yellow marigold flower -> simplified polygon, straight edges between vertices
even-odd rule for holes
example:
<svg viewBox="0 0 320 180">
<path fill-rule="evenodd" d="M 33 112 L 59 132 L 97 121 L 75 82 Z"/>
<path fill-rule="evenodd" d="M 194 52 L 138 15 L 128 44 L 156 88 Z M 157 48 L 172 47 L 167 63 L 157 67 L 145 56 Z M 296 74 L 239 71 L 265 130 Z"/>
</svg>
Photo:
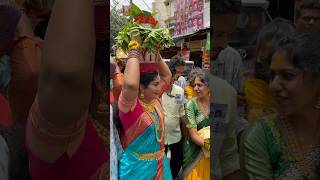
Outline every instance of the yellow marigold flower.
<svg viewBox="0 0 320 180">
<path fill-rule="evenodd" d="M 140 47 L 140 45 L 137 41 L 133 40 L 130 41 L 128 47 L 129 45 L 129 49 L 136 49 Z"/>
<path fill-rule="evenodd" d="M 193 98 L 195 96 L 195 92 L 192 86 L 186 86 L 185 92 L 186 90 L 187 98 L 189 99 Z"/>
</svg>

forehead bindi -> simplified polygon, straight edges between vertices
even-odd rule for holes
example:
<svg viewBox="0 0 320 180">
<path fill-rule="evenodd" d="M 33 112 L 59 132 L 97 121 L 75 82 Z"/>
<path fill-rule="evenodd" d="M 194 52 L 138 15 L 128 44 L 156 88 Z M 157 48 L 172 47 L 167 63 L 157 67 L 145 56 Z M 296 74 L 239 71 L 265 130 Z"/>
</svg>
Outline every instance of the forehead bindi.
<svg viewBox="0 0 320 180">
<path fill-rule="evenodd" d="M 292 66 L 288 61 L 287 55 L 285 51 L 281 50 L 279 51 L 278 51 L 272 56 L 271 67 L 270 65 L 271 70 L 275 70 L 286 69 L 292 67 Z"/>
<path fill-rule="evenodd" d="M 276 70 L 274 69 L 279 69 L 283 68 L 286 64 L 284 59 L 280 57 L 276 57 L 272 59 L 271 68 L 271 69 Z"/>
</svg>

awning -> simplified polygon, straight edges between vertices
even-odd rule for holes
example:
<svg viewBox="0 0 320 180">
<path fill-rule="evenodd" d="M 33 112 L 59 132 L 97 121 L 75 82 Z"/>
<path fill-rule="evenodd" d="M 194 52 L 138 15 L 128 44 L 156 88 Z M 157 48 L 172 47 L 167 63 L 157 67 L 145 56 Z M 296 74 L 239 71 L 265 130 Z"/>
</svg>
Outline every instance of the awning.
<svg viewBox="0 0 320 180">
<path fill-rule="evenodd" d="M 206 32 L 210 31 L 210 27 L 208 27 L 206 28 L 197 30 L 197 31 L 181 35 L 172 36 L 173 40 L 176 42 L 181 40 L 185 38 L 186 38 L 199 34 L 204 33 L 208 33 Z"/>
</svg>

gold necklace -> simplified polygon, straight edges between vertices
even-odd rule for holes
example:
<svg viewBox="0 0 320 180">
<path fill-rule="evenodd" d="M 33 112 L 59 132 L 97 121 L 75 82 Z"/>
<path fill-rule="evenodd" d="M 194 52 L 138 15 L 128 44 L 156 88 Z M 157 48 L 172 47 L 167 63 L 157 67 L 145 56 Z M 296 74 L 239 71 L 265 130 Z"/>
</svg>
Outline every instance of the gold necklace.
<svg viewBox="0 0 320 180">
<path fill-rule="evenodd" d="M 304 149 L 303 149 L 298 141 L 293 128 L 291 124 L 287 120 L 283 118 L 279 118 L 280 125 L 280 129 L 282 129 L 286 139 L 288 146 L 288 151 L 294 156 L 297 163 L 298 167 L 302 170 L 303 174 L 312 179 L 315 178 L 315 174 L 313 170 L 311 168 L 310 162 L 307 162 L 304 155 L 305 155 Z"/>
<path fill-rule="evenodd" d="M 155 108 L 154 106 L 155 102 L 154 100 L 152 103 L 148 104 L 145 103 L 141 101 L 140 100 L 141 104 L 146 111 L 146 112 L 152 121 L 155 126 L 155 134 L 157 142 L 161 142 L 163 138 L 163 128 L 164 130 L 163 124 L 160 118 L 159 116 L 159 125 L 156 121 L 152 114 L 154 112 Z M 158 137 L 159 127 L 160 129 L 160 137 Z"/>
<path fill-rule="evenodd" d="M 146 103 L 140 100 L 141 104 L 146 111 L 150 113 L 152 113 L 154 110 L 155 101 L 153 101 L 150 103 Z"/>
<path fill-rule="evenodd" d="M 200 102 L 197 98 L 196 102 L 197 100 L 197 104 L 198 104 L 201 111 L 204 115 L 206 117 L 208 117 L 210 112 L 210 108 L 208 107 L 211 105 L 204 105 L 204 103 L 200 103 Z"/>
<path fill-rule="evenodd" d="M 161 142 L 163 138 L 163 133 L 164 135 L 163 130 L 163 123 L 160 122 L 161 121 L 159 117 L 159 123 L 160 124 L 158 124 L 153 116 L 147 112 L 149 115 L 149 116 L 155 125 L 155 134 L 157 142 L 161 143 L 159 142 Z M 158 137 L 159 126 L 161 126 L 160 129 L 160 137 Z"/>
</svg>

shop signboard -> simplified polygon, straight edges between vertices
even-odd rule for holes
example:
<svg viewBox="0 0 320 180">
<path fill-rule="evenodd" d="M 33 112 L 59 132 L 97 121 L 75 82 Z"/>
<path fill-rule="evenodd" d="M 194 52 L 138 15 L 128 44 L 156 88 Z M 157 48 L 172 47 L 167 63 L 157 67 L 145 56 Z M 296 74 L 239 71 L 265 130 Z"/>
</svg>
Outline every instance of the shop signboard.
<svg viewBox="0 0 320 180">
<path fill-rule="evenodd" d="M 175 28 L 174 35 L 177 36 L 181 36 L 189 34 L 191 34 L 197 31 L 197 30 L 204 29 L 204 1 L 206 0 L 175 0 L 175 13 L 174 11 L 175 17 Z"/>
</svg>

